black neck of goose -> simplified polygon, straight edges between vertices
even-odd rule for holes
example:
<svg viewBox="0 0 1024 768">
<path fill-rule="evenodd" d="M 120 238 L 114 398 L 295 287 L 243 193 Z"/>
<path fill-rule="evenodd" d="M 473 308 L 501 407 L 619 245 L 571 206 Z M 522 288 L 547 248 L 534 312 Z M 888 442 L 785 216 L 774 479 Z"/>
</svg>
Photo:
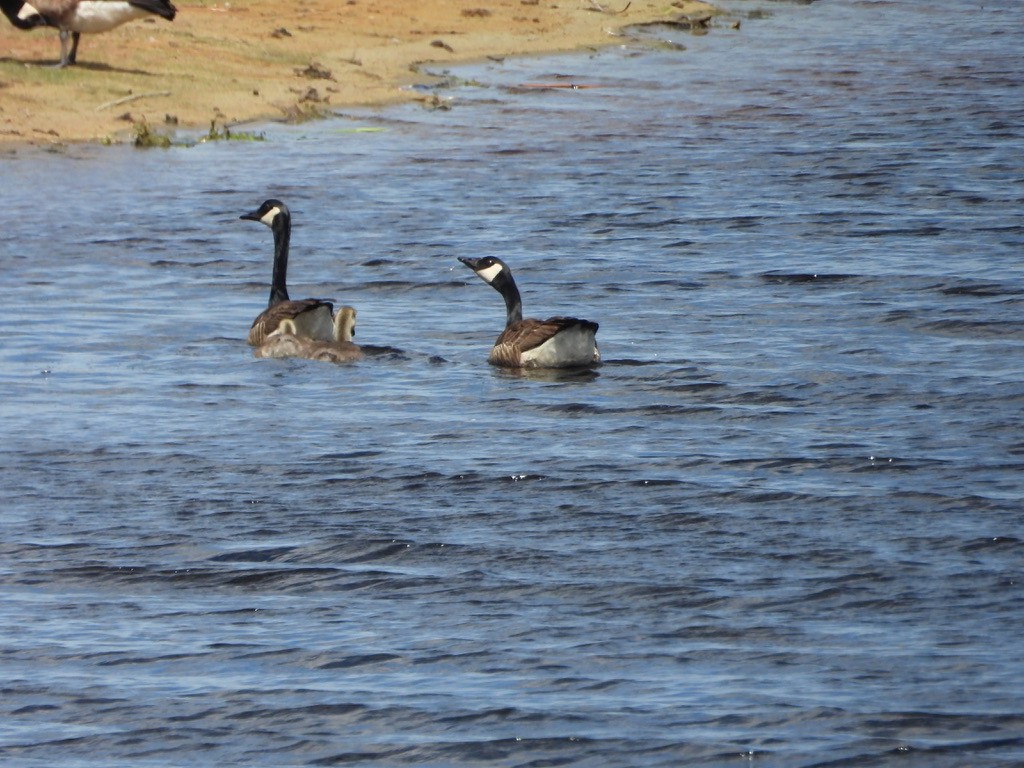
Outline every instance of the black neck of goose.
<svg viewBox="0 0 1024 768">
<path fill-rule="evenodd" d="M 288 214 L 280 212 L 273 222 L 272 229 L 274 236 L 275 251 L 271 289 L 268 307 L 289 300 L 287 288 L 287 273 L 290 239 L 290 218 Z"/>
<path fill-rule="evenodd" d="M 522 321 L 522 306 L 520 293 L 513 278 L 508 271 L 504 270 L 492 281 L 492 286 L 501 293 L 505 301 L 507 313 L 506 328 Z"/>
<path fill-rule="evenodd" d="M 18 17 L 22 7 L 20 0 L 0 0 L 0 9 L 15 27 L 22 30 L 28 30 L 43 23 L 42 19 L 37 15 L 31 16 L 28 20 Z"/>
</svg>

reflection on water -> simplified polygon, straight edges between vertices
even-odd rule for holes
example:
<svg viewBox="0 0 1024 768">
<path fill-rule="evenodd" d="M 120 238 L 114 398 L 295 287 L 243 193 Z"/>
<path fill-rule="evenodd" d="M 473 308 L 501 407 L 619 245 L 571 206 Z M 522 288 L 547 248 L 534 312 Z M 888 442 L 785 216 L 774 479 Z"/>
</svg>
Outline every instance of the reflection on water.
<svg viewBox="0 0 1024 768">
<path fill-rule="evenodd" d="M 123 765 L 467 764 L 720 765 L 742 757 L 766 764 L 1016 765 L 1024 759 L 1021 555 L 1022 248 L 1022 59 L 1014 3 L 735 3 L 706 36 L 683 35 L 654 50 L 630 41 L 606 52 L 462 68 L 448 110 L 352 110 L 340 121 L 266 128 L 267 143 L 213 144 L 156 152 L 76 146 L 55 155 L 22 149 L 0 159 L 6 195 L 0 260 L 5 278 L 2 423 L 4 688 L 0 754 L 6 764 Z M 273 195 L 294 211 L 290 290 L 357 306 L 366 360 L 352 366 L 253 359 L 244 334 L 266 300 L 272 250 L 236 217 Z M 597 320 L 604 364 L 597 371 L 518 375 L 485 364 L 504 319 L 499 302 L 455 259 L 494 253 L 516 269 L 527 315 L 576 314 Z M 522 84 L 569 81 L 597 87 L 538 89 Z"/>
</svg>

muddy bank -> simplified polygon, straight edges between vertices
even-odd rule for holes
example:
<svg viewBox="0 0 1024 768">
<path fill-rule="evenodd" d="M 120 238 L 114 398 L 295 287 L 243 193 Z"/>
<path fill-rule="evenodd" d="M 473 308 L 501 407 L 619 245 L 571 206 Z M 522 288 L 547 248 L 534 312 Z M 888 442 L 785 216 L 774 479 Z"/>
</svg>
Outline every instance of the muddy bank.
<svg viewBox="0 0 1024 768">
<path fill-rule="evenodd" d="M 427 80 L 421 68 L 484 58 L 577 50 L 616 42 L 615 33 L 628 25 L 710 11 L 709 5 L 691 0 L 672 2 L 581 0 L 422 0 L 298 0 L 288 3 L 268 0 L 178 1 L 178 16 L 172 23 L 156 18 L 132 22 L 105 34 L 83 35 L 76 66 L 56 70 L 60 47 L 56 29 L 18 30 L 0 17 L 0 142 L 52 143 L 126 140 L 142 120 L 160 130 L 166 125 L 197 130 L 270 119 L 301 119 L 338 106 L 389 103 L 423 96 L 402 87 Z"/>
</svg>

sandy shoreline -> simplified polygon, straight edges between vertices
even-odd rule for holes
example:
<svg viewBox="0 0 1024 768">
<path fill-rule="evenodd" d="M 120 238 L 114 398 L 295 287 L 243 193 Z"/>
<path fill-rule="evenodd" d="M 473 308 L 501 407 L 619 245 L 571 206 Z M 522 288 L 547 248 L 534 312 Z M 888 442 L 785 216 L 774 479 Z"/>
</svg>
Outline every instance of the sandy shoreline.
<svg viewBox="0 0 1024 768">
<path fill-rule="evenodd" d="M 131 22 L 105 34 L 83 35 L 76 67 L 53 69 L 60 48 L 56 29 L 17 30 L 0 16 L 0 143 L 44 144 L 128 140 L 135 124 L 145 120 L 155 129 L 207 129 L 214 120 L 220 126 L 295 117 L 345 105 L 383 104 L 424 97 L 402 87 L 426 80 L 418 65 L 440 66 L 484 58 L 570 51 L 616 43 L 614 32 L 626 25 L 706 12 L 712 7 L 696 0 L 633 0 L 622 13 L 611 13 L 628 5 L 625 0 L 307 0 L 284 3 L 270 0 L 177 0 L 178 16 L 172 23 L 156 18 Z"/>
</svg>

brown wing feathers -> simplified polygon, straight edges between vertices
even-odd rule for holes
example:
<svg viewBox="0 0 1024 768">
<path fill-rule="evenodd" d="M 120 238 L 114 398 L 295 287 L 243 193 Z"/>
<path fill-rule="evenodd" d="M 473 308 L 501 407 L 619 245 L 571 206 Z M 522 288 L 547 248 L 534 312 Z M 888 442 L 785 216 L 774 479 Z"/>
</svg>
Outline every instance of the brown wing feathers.
<svg viewBox="0 0 1024 768">
<path fill-rule="evenodd" d="M 541 345 L 559 332 L 576 325 L 591 327 L 595 333 L 598 327 L 597 323 L 570 317 L 553 317 L 545 320 L 526 318 L 519 323 L 506 328 L 496 341 L 496 345 L 513 345 L 521 351 L 527 351 Z"/>
<path fill-rule="evenodd" d="M 321 308 L 325 308 L 329 318 L 334 306 L 330 302 L 313 299 L 283 301 L 273 305 L 256 317 L 250 329 L 248 336 L 248 344 L 255 346 L 263 344 L 267 337 L 277 330 L 283 321 L 297 319 L 303 314 L 315 311 Z"/>
</svg>

